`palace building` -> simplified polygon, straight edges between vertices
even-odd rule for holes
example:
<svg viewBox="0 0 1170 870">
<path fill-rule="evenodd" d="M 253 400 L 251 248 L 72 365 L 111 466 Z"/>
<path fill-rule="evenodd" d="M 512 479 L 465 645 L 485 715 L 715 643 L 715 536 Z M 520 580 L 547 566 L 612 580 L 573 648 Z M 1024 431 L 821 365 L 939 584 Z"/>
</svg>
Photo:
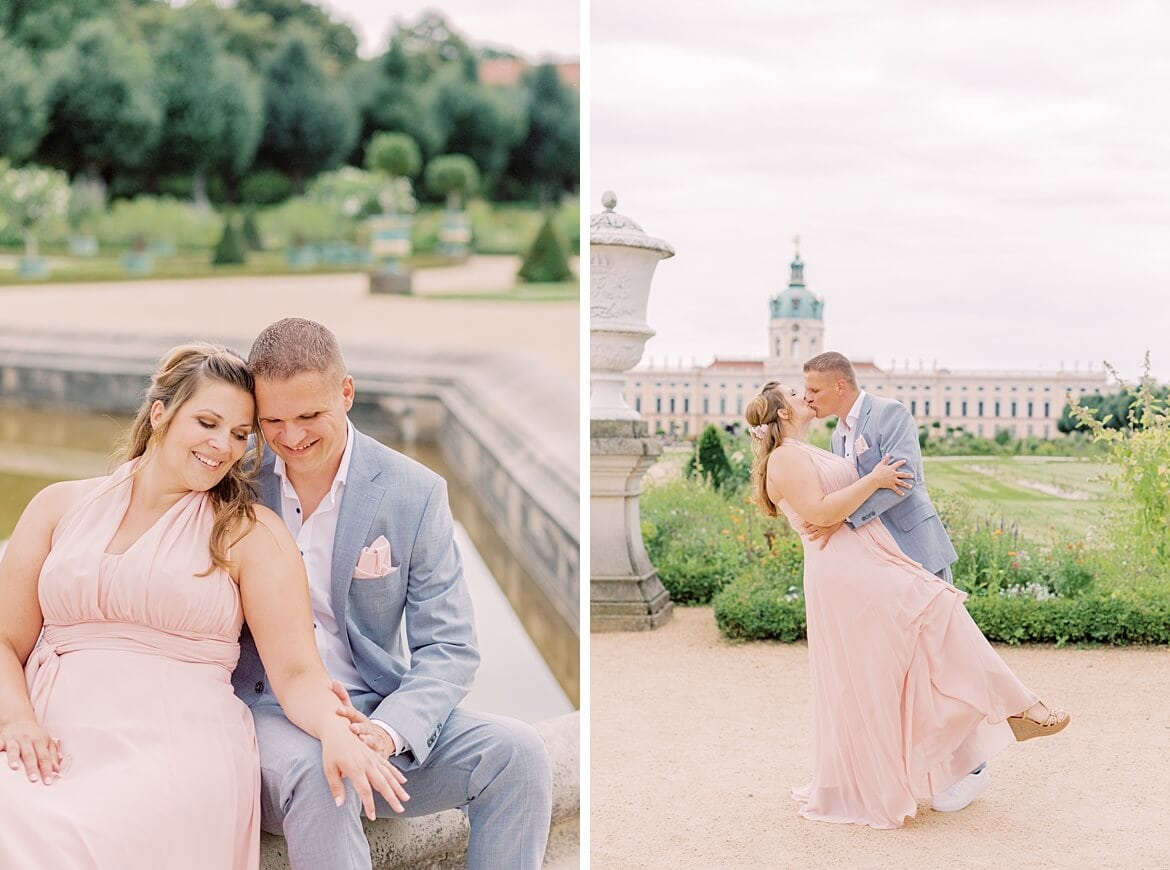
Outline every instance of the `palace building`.
<svg viewBox="0 0 1170 870">
<path fill-rule="evenodd" d="M 624 397 L 650 425 L 650 431 L 684 438 L 697 436 L 707 424 L 742 426 L 744 407 L 766 381 L 776 380 L 799 387 L 803 382 L 803 361 L 827 349 L 825 342 L 824 301 L 805 287 L 803 262 L 797 247 L 788 287 L 769 300 L 768 355 L 767 359 L 716 359 L 707 366 L 675 367 L 641 364 L 627 373 Z M 871 360 L 852 359 L 860 387 L 873 394 L 896 399 L 908 408 L 918 424 L 939 435 L 959 427 L 976 436 L 993 437 L 1003 429 L 1015 437 L 1053 438 L 1058 434 L 1057 425 L 1068 398 L 1106 390 L 1107 376 L 1104 371 L 953 370 L 939 367 L 882 369 Z"/>
</svg>

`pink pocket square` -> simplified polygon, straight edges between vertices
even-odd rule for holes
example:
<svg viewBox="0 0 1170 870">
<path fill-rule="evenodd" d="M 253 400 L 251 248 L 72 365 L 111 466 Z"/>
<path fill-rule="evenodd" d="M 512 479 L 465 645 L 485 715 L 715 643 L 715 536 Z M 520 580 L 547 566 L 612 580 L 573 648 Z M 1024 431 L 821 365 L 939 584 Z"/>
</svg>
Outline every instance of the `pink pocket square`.
<svg viewBox="0 0 1170 870">
<path fill-rule="evenodd" d="M 392 571 L 390 542 L 383 536 L 379 536 L 371 545 L 362 549 L 353 575 L 353 579 L 376 579 L 387 575 Z"/>
<path fill-rule="evenodd" d="M 858 453 L 864 452 L 870 448 L 863 436 L 857 436 L 855 443 L 855 452 Z"/>
</svg>

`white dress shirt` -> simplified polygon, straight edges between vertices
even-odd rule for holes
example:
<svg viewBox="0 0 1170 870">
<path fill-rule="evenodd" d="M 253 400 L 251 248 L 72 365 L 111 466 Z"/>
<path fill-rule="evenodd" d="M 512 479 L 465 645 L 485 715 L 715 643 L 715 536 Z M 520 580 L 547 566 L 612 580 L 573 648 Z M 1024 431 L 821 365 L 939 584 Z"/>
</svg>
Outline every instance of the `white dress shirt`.
<svg viewBox="0 0 1170 870">
<path fill-rule="evenodd" d="M 855 447 L 856 431 L 861 411 L 862 404 L 866 395 L 865 391 L 861 390 L 850 410 L 844 418 L 840 418 L 833 435 L 837 438 L 843 439 L 844 448 L 843 453 L 844 457 L 852 461 L 855 459 Z"/>
<path fill-rule="evenodd" d="M 338 518 L 350 463 L 354 439 L 354 428 L 347 420 L 347 441 L 340 465 L 330 489 L 310 516 L 305 520 L 299 498 L 286 473 L 286 465 L 278 454 L 275 459 L 273 471 L 281 480 L 281 508 L 283 520 L 294 536 L 306 566 L 317 648 L 328 673 L 342 684 L 351 695 L 368 693 L 372 691 L 362 678 L 339 635 L 338 626 L 331 604 L 332 582 L 332 558 Z M 371 719 L 392 737 L 398 755 L 408 749 L 402 736 L 387 723 L 377 719 Z"/>
</svg>

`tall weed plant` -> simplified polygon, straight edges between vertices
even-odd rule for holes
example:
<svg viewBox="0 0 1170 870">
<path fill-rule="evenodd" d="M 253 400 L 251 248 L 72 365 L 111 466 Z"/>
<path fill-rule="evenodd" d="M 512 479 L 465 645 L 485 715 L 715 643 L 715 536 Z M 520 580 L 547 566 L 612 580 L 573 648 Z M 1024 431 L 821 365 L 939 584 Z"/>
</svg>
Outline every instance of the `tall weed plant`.
<svg viewBox="0 0 1170 870">
<path fill-rule="evenodd" d="M 1129 387 L 1108 364 L 1108 371 L 1133 398 L 1128 411 L 1128 425 L 1120 429 L 1109 428 L 1110 417 L 1097 421 L 1091 408 L 1073 402 L 1072 412 L 1081 427 L 1089 432 L 1093 440 L 1108 445 L 1107 459 L 1118 468 L 1112 479 L 1117 496 L 1116 507 L 1109 516 L 1109 526 L 1116 551 L 1116 562 L 1123 571 L 1136 577 L 1155 577 L 1164 585 L 1170 586 L 1170 410 L 1167 399 L 1158 395 L 1150 373 L 1149 355 L 1147 351 L 1141 382 L 1135 387 Z"/>
</svg>

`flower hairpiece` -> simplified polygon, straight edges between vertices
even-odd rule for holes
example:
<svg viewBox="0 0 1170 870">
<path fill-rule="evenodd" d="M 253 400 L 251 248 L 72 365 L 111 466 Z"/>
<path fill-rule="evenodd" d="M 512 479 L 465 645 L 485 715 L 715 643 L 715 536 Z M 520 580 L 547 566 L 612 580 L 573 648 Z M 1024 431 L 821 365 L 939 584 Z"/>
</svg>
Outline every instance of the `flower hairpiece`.
<svg viewBox="0 0 1170 870">
<path fill-rule="evenodd" d="M 759 440 L 763 440 L 768 430 L 768 424 L 758 424 L 747 428 L 752 437 Z"/>
</svg>

